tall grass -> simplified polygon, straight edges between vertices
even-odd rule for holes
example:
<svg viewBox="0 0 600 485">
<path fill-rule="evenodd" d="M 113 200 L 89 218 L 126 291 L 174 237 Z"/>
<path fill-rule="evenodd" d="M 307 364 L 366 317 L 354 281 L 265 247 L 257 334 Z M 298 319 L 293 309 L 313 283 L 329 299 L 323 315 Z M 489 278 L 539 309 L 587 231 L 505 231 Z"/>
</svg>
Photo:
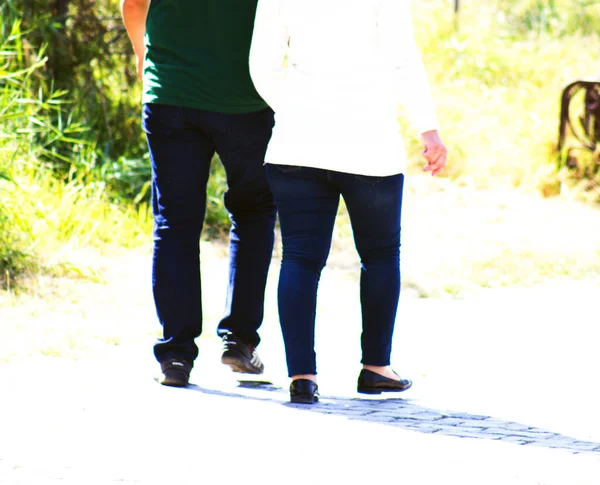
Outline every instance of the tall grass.
<svg viewBox="0 0 600 485">
<path fill-rule="evenodd" d="M 64 91 L 53 91 L 44 86 L 41 72 L 47 61 L 44 48 L 29 54 L 29 60 L 25 59 L 27 32 L 22 30 L 20 20 L 14 17 L 10 23 L 5 20 L 9 13 L 4 5 L 0 10 L 0 83 L 0 281 L 5 287 L 20 274 L 53 269 L 49 265 L 55 252 L 64 248 L 112 244 L 125 246 L 139 243 L 149 233 L 149 217 L 146 203 L 120 205 L 114 195 L 115 183 L 111 187 L 110 166 L 101 170 L 97 164 L 99 153 L 93 141 L 93 133 L 74 118 L 72 109 L 73 103 Z M 54 160 L 61 160 L 73 167 L 64 177 L 54 170 Z"/>
</svg>

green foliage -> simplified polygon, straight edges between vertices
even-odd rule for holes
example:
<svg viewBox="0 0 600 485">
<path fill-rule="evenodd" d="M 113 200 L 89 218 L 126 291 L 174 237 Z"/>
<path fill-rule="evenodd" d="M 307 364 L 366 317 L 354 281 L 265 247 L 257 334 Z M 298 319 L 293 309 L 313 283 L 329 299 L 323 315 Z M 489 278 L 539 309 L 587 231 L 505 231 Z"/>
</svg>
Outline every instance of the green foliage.
<svg viewBox="0 0 600 485">
<path fill-rule="evenodd" d="M 447 3 L 442 0 L 427 0 L 413 3 L 416 31 L 430 79 L 444 138 L 450 149 L 449 166 L 443 173 L 454 179 L 463 179 L 481 188 L 501 184 L 531 188 L 538 187 L 540 177 L 555 165 L 561 92 L 572 80 L 597 75 L 597 54 L 600 50 L 600 2 L 579 0 L 524 0 L 480 2 L 463 2 L 457 21 Z M 409 144 L 410 158 L 419 164 L 414 169 L 421 167 L 420 145 L 416 140 Z"/>
<path fill-rule="evenodd" d="M 33 27 L 26 30 L 13 2 L 0 5 L 0 285 L 5 285 L 17 275 L 42 269 L 52 269 L 43 255 L 49 254 L 62 244 L 74 246 L 113 243 L 121 245 L 139 244 L 140 237 L 149 233 L 146 184 L 148 177 L 147 163 L 142 175 L 142 159 L 132 162 L 122 157 L 115 163 L 105 163 L 108 159 L 98 147 L 95 131 L 78 118 L 80 108 L 71 96 L 71 91 L 54 89 L 52 81 L 47 78 L 48 54 L 45 44 L 34 50 L 29 40 Z M 120 205 L 115 202 L 123 198 L 127 201 Z M 136 201 L 133 205 L 128 197 Z"/>
<path fill-rule="evenodd" d="M 150 170 L 145 141 L 140 126 L 140 108 L 141 86 L 136 76 L 132 52 L 119 15 L 118 0 L 55 0 L 49 4 L 44 0 L 6 0 L 0 4 L 0 286 L 19 274 L 49 269 L 47 256 L 58 250 L 60 245 L 77 246 L 102 244 L 132 245 L 150 240 Z M 221 199 L 225 190 L 225 177 L 220 163 L 213 163 L 208 197 L 207 224 L 212 235 L 222 235 L 229 221 Z"/>
<path fill-rule="evenodd" d="M 145 141 L 140 130 L 140 83 L 136 80 L 133 55 L 118 12 L 118 0 L 3 0 L 0 4 L 0 278 L 45 266 L 44 255 L 60 244 L 75 246 L 101 243 L 134 244 L 148 238 L 150 220 L 148 212 L 150 172 Z M 444 137 L 452 153 L 446 175 L 454 179 L 468 179 L 483 187 L 506 182 L 514 186 L 535 186 L 557 162 L 556 143 L 560 92 L 572 80 L 597 74 L 597 54 L 600 50 L 600 0 L 527 0 L 463 2 L 457 18 L 447 0 L 424 0 L 412 3 L 418 39 L 430 77 Z M 211 235 L 220 234 L 230 225 L 222 200 L 226 185 L 224 170 L 216 159 L 212 166 L 208 193 L 206 221 Z M 589 186 L 597 175 L 597 153 L 573 162 L 565 159 L 561 167 L 572 165 L 569 180 L 576 176 Z M 421 164 L 419 141 L 413 138 L 407 145 L 413 159 Z"/>
<path fill-rule="evenodd" d="M 0 125 L 2 129 L 0 133 L 0 278 L 4 279 L 5 275 L 23 271 L 30 261 L 31 255 L 28 249 L 31 243 L 29 226 L 26 221 L 18 217 L 18 209 L 8 191 L 16 186 L 13 177 L 15 161 L 20 149 L 26 146 L 26 139 L 28 135 L 38 130 L 38 126 L 41 121 L 40 113 L 51 107 L 42 99 L 33 100 L 28 97 L 31 77 L 47 61 L 40 52 L 30 66 L 19 65 L 19 61 L 22 56 L 22 43 L 23 35 L 20 29 L 20 21 L 15 19 L 11 26 L 0 22 Z M 0 9 L 0 13 L 4 14 L 4 9 Z"/>
<path fill-rule="evenodd" d="M 517 34 L 527 36 L 536 35 L 546 35 L 554 37 L 561 37 L 577 35 L 596 35 L 600 30 L 600 3 L 596 0 L 530 0 L 518 2 L 504 2 L 499 5 L 499 11 L 505 15 L 505 20 Z"/>
<path fill-rule="evenodd" d="M 207 207 L 205 219 L 205 223 L 207 227 L 209 235 L 214 237 L 223 236 L 225 232 L 229 227 L 230 223 L 229 216 L 223 204 L 224 195 L 227 188 L 225 171 L 218 157 L 219 156 L 215 156 L 212 161 L 211 168 L 211 172 L 207 189 Z"/>
<path fill-rule="evenodd" d="M 68 116 L 92 133 L 97 148 L 103 156 L 113 159 L 123 156 L 130 158 L 141 157 L 145 150 L 145 145 L 139 129 L 139 103 L 140 87 L 136 77 L 128 40 L 118 13 L 118 0 L 55 0 L 48 5 L 47 0 L 7 0 L 5 10 L 22 19 L 23 28 L 27 33 L 23 49 L 26 64 L 29 53 L 43 45 L 48 46 L 47 53 L 48 58 L 44 70 L 40 74 L 40 86 L 45 92 L 66 90 L 74 102 L 69 107 Z M 68 172 L 69 161 L 64 161 L 67 167 L 57 164 Z"/>
</svg>

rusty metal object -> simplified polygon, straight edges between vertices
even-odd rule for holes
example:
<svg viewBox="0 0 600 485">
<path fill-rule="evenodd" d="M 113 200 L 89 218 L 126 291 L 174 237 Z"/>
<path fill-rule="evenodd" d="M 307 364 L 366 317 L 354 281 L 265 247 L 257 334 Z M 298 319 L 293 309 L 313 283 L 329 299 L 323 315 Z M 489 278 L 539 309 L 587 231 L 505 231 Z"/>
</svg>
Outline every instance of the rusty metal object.
<svg viewBox="0 0 600 485">
<path fill-rule="evenodd" d="M 595 152 L 600 146 L 600 80 L 577 80 L 568 85 L 562 92 L 558 148 L 561 152 L 566 145 L 567 136 L 570 134 L 582 148 Z"/>
</svg>

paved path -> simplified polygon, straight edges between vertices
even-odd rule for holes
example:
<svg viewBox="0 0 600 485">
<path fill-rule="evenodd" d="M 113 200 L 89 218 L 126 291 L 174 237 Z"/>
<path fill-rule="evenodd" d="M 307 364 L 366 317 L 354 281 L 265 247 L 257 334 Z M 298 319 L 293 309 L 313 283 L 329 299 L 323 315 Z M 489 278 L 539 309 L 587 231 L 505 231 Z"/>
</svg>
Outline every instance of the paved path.
<svg viewBox="0 0 600 485">
<path fill-rule="evenodd" d="M 41 359 L 3 369 L 4 396 L 1 407 L 4 420 L 0 441 L 0 481 L 3 485 L 38 484 L 102 484 L 125 483 L 154 484 L 239 483 L 239 479 L 251 484 L 310 483 L 505 484 L 568 485 L 600 483 L 600 445 L 522 423 L 420 405 L 415 398 L 374 400 L 325 394 L 320 404 L 310 407 L 288 404 L 286 391 L 278 385 L 248 381 L 240 383 L 229 373 L 213 365 L 207 377 L 196 370 L 190 389 L 169 389 L 155 384 L 144 371 L 150 366 L 130 364 L 123 354 L 116 353 L 110 361 L 73 362 Z M 303 459 L 312 464 L 308 469 L 297 464 Z"/>
<path fill-rule="evenodd" d="M 31 358 L 0 365 L 0 416 L 0 485 L 38 484 L 251 484 L 340 483 L 589 485 L 600 485 L 600 437 L 597 332 L 597 285 L 575 284 L 548 286 L 539 289 L 498 291 L 465 300 L 434 301 L 405 297 L 395 338 L 393 366 L 415 380 L 414 388 L 401 395 L 370 399 L 355 393 L 355 381 L 359 368 L 359 324 L 355 280 L 335 277 L 326 272 L 322 282 L 317 344 L 322 401 L 313 407 L 289 404 L 281 340 L 277 326 L 271 287 L 260 352 L 268 372 L 257 381 L 240 381 L 219 362 L 219 343 L 209 327 L 200 342 L 201 353 L 188 389 L 164 388 L 151 379 L 157 370 L 150 353 L 150 340 L 118 347 L 99 356 L 82 359 Z M 341 292 L 348 293 L 343 306 L 332 305 Z M 140 328 L 146 324 L 148 315 L 140 315 Z"/>
</svg>

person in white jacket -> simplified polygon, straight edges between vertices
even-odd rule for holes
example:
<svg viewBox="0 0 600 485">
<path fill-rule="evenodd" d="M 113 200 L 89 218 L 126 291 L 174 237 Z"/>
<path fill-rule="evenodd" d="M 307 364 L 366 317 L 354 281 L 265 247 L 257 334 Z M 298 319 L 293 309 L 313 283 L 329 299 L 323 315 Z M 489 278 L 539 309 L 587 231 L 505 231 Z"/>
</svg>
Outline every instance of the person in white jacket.
<svg viewBox="0 0 600 485">
<path fill-rule="evenodd" d="M 313 403 L 319 400 L 314 339 L 318 280 L 328 257 L 340 195 L 344 198 L 350 216 L 356 247 L 361 260 L 360 292 L 363 328 L 361 339 L 363 368 L 358 378 L 358 392 L 373 394 L 407 390 L 413 383 L 397 375 L 390 366 L 391 346 L 400 292 L 400 225 L 406 156 L 397 116 L 398 102 L 404 106 L 423 142 L 426 165 L 424 170 L 436 175 L 446 166 L 447 150 L 438 133 L 438 123 L 425 70 L 415 41 L 409 0 L 259 0 L 249 60 L 251 77 L 258 92 L 275 112 L 275 125 L 266 156 L 267 172 L 279 214 L 283 245 L 283 256 L 278 291 L 279 315 L 285 346 L 292 402 Z"/>
</svg>

